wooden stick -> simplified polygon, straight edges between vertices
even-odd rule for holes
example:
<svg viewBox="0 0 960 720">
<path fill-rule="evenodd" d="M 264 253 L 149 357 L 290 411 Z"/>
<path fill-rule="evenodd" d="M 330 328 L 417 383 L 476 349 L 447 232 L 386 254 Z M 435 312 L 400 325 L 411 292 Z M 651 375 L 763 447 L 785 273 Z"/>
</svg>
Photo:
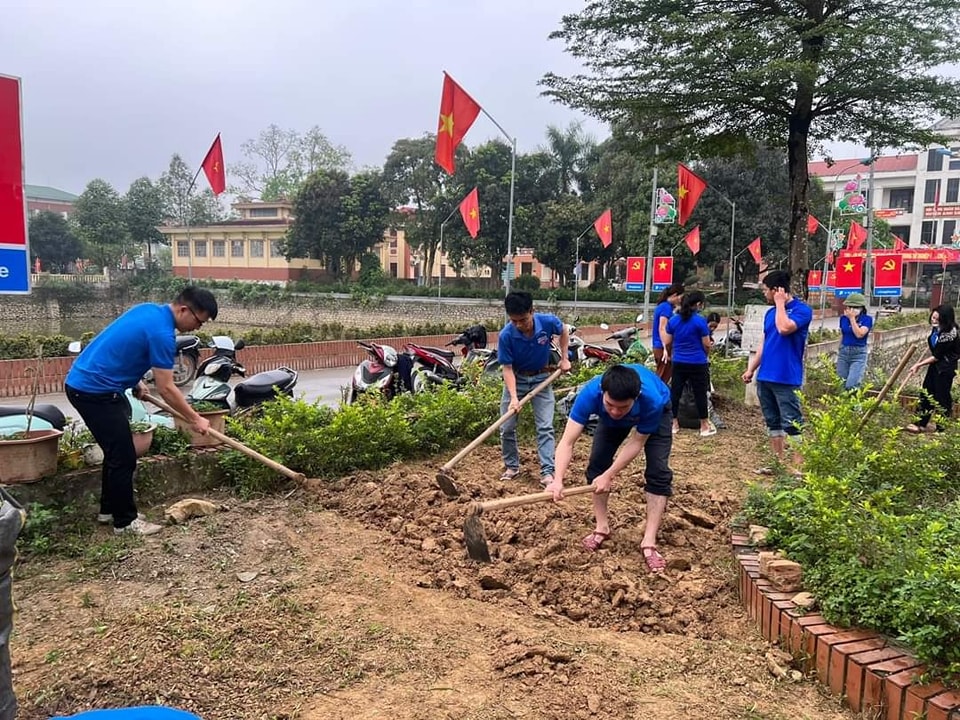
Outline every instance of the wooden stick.
<svg viewBox="0 0 960 720">
<path fill-rule="evenodd" d="M 276 461 L 261 454 L 237 440 L 211 428 L 206 432 L 224 444 L 263 464 L 267 467 L 299 483 L 304 483 L 306 479 L 304 474 L 296 472 Z M 182 415 L 159 399 L 149 394 L 144 394 L 142 399 L 151 402 L 162 410 L 183 421 L 188 422 Z"/>
<path fill-rule="evenodd" d="M 858 426 L 858 432 L 863 429 L 866 423 L 886 397 L 890 389 L 900 376 L 916 351 L 916 346 L 911 345 L 904 354 L 894 371 L 880 391 L 875 402 L 866 411 Z"/>
</svg>

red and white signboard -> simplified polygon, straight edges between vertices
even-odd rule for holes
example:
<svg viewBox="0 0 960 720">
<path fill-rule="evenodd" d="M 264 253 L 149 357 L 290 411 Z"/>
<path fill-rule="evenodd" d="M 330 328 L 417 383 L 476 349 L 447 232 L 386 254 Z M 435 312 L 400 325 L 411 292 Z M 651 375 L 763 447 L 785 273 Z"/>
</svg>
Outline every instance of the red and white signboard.
<svg viewBox="0 0 960 720">
<path fill-rule="evenodd" d="M 29 257 L 27 237 L 26 206 L 24 191 L 24 169 L 20 78 L 0 75 L 0 294 L 21 294 L 30 292 Z"/>
</svg>

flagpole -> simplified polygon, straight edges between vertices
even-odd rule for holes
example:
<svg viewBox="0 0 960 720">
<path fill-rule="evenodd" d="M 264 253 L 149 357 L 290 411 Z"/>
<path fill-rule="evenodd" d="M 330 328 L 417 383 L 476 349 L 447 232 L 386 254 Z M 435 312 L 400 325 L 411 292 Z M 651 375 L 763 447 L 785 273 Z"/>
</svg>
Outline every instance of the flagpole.
<svg viewBox="0 0 960 720">
<path fill-rule="evenodd" d="M 510 290 L 510 272 L 513 265 L 512 242 L 516 169 L 517 143 L 515 137 L 511 137 L 486 109 L 481 106 L 481 112 L 493 123 L 509 142 L 512 150 L 511 163 L 511 175 L 509 195 L 509 199 L 507 249 L 507 266 L 504 280 L 505 294 L 509 294 Z"/>
<path fill-rule="evenodd" d="M 442 275 L 443 238 L 443 231 L 445 225 L 459 208 L 457 205 L 440 224 L 440 232 L 439 249 L 440 253 L 438 265 L 438 293 L 437 297 L 439 305 L 441 297 Z"/>
<path fill-rule="evenodd" d="M 654 249 L 654 245 L 658 230 L 654 221 L 656 209 L 658 174 L 657 158 L 659 154 L 659 145 L 656 145 L 652 181 L 650 216 L 649 233 L 645 272 L 643 317 L 645 322 L 650 322 L 651 329 L 653 328 L 652 321 L 649 314 L 652 285 L 652 260 Z"/>
<path fill-rule="evenodd" d="M 574 300 L 574 314 L 576 315 L 578 307 L 578 294 L 580 275 L 579 243 L 582 238 L 593 226 L 591 223 L 580 235 L 578 235 L 575 241 L 575 255 L 574 278 L 574 287 L 575 291 Z"/>
</svg>

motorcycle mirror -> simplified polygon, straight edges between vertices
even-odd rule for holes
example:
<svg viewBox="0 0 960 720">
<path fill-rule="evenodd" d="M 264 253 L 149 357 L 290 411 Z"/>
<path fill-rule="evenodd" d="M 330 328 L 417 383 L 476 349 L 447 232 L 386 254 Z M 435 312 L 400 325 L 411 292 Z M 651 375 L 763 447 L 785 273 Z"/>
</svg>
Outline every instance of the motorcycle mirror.
<svg viewBox="0 0 960 720">
<path fill-rule="evenodd" d="M 68 352 L 76 354 L 80 353 L 81 349 L 81 341 L 73 341 L 68 344 Z"/>
<path fill-rule="evenodd" d="M 239 339 L 235 344 L 235 350 L 239 350 L 245 347 L 245 344 L 243 339 Z"/>
<path fill-rule="evenodd" d="M 643 313 L 641 313 L 636 316 L 636 322 L 642 322 L 644 318 Z"/>
<path fill-rule="evenodd" d="M 604 330 L 607 330 L 611 327 L 606 323 L 601 323 L 599 327 Z"/>
</svg>

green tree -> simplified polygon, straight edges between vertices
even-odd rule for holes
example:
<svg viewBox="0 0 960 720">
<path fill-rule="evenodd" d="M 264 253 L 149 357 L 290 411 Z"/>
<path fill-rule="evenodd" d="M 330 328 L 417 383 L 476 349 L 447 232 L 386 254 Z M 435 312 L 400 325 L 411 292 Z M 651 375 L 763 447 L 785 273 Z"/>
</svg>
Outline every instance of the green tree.
<svg viewBox="0 0 960 720">
<path fill-rule="evenodd" d="M 549 200 L 542 204 L 542 220 L 539 224 L 537 241 L 534 245 L 537 259 L 558 273 L 562 285 L 566 285 L 572 281 L 575 263 L 575 240 L 591 224 L 590 211 L 584 204 L 581 198 L 574 195 L 567 194 L 556 200 Z M 595 253 L 589 243 L 599 246 L 599 240 L 594 236 L 584 235 L 580 242 L 580 260 L 592 259 Z"/>
<path fill-rule="evenodd" d="M 106 180 L 96 179 L 89 183 L 76 202 L 73 217 L 80 236 L 86 247 L 86 253 L 101 267 L 112 266 L 126 250 L 128 242 L 124 204 L 116 191 Z"/>
<path fill-rule="evenodd" d="M 126 228 L 133 245 L 138 249 L 146 248 L 148 259 L 148 265 L 152 265 L 152 244 L 164 242 L 164 236 L 157 230 L 164 218 L 164 205 L 161 190 L 147 177 L 141 177 L 131 184 L 124 198 Z"/>
<path fill-rule="evenodd" d="M 546 131 L 547 145 L 541 150 L 549 155 L 553 163 L 556 176 L 556 192 L 560 195 L 571 193 L 579 190 L 579 182 L 587 159 L 595 143 L 584 133 L 581 122 L 572 122 L 564 129 L 549 124 Z"/>
<path fill-rule="evenodd" d="M 933 75 L 937 68 L 960 61 L 960 45 L 949 40 L 960 32 L 960 0 L 920 0 L 914 3 L 877 3 L 870 0 L 827 0 L 796 2 L 742 0 L 690 3 L 685 0 L 593 0 L 582 12 L 565 16 L 551 37 L 564 41 L 567 51 L 586 65 L 587 72 L 567 78 L 549 72 L 542 81 L 548 95 L 605 120 L 625 122 L 641 132 L 647 149 L 658 146 L 663 156 L 677 159 L 731 155 L 748 149 L 755 140 L 786 151 L 788 160 L 790 268 L 800 272 L 807 262 L 808 162 L 811 148 L 831 139 L 857 141 L 875 149 L 912 143 L 926 144 L 938 139 L 929 128 L 934 113 L 955 116 L 960 112 L 960 81 Z"/>
<path fill-rule="evenodd" d="M 63 272 L 67 265 L 82 255 L 82 243 L 73 232 L 68 222 L 61 214 L 47 211 L 42 211 L 30 217 L 28 229 L 31 259 L 39 257 L 43 266 L 50 271 Z"/>
<path fill-rule="evenodd" d="M 350 153 L 345 147 L 333 144 L 316 125 L 304 134 L 272 124 L 255 138 L 245 141 L 241 147 L 246 160 L 230 165 L 230 176 L 237 179 L 236 193 L 246 196 L 256 196 L 265 201 L 293 198 L 307 177 L 320 170 L 346 170 L 351 162 Z"/>
<path fill-rule="evenodd" d="M 384 231 L 388 225 L 391 207 L 383 193 L 382 178 L 379 172 L 369 171 L 350 177 L 342 171 L 318 171 L 309 177 L 296 196 L 294 203 L 295 219 L 288 232 L 284 250 L 288 259 L 308 257 L 322 260 L 329 273 L 336 277 L 353 270 L 356 262 L 375 245 L 383 240 Z"/>
</svg>

